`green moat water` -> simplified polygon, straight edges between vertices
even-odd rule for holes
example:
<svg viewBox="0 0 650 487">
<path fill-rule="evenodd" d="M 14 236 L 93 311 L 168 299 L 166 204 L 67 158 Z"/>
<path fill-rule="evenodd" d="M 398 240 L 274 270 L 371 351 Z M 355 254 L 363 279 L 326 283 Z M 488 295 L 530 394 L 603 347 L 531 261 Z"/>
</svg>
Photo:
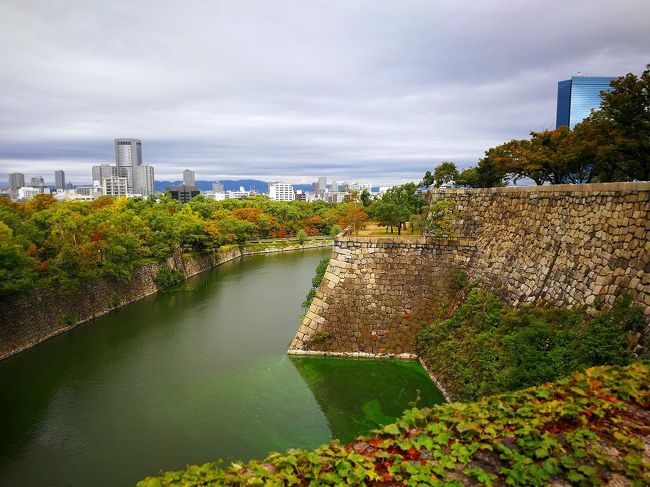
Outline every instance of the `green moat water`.
<svg viewBox="0 0 650 487">
<path fill-rule="evenodd" d="M 0 485 L 111 485 L 130 485 L 147 475 L 222 458 L 230 460 L 265 456 L 270 451 L 298 447 L 315 447 L 335 437 L 346 441 L 398 416 L 419 394 L 421 407 L 444 401 L 417 362 L 288 357 L 284 354 L 298 324 L 301 304 L 318 262 L 330 249 L 244 258 L 187 280 L 178 290 L 146 298 L 55 338 L 0 363 Z"/>
</svg>

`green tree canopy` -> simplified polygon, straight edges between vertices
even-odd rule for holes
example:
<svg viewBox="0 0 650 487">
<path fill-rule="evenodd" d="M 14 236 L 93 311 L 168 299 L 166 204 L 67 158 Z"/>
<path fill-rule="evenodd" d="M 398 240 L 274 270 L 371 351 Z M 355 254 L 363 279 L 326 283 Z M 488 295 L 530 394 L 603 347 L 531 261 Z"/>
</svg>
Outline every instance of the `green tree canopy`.
<svg viewBox="0 0 650 487">
<path fill-rule="evenodd" d="M 593 115 L 594 119 L 606 122 L 609 126 L 610 136 L 620 155 L 617 167 L 628 179 L 637 179 L 646 181 L 650 179 L 650 64 L 648 64 L 640 77 L 630 73 L 611 82 L 612 91 L 602 93 L 602 100 L 600 112 Z"/>
<path fill-rule="evenodd" d="M 417 194 L 417 186 L 413 183 L 409 183 L 391 188 L 383 194 L 381 198 L 373 202 L 370 208 L 370 216 L 382 226 L 391 227 L 397 227 L 398 235 L 401 235 L 401 231 L 405 224 L 411 219 L 412 215 L 417 215 L 422 207 L 425 203 Z"/>
<path fill-rule="evenodd" d="M 458 179 L 459 173 L 456 166 L 453 162 L 446 161 L 437 166 L 434 171 L 433 178 L 435 187 L 440 187 L 444 184 L 450 183 L 455 181 Z M 426 173 L 425 176 L 426 179 Z"/>
</svg>

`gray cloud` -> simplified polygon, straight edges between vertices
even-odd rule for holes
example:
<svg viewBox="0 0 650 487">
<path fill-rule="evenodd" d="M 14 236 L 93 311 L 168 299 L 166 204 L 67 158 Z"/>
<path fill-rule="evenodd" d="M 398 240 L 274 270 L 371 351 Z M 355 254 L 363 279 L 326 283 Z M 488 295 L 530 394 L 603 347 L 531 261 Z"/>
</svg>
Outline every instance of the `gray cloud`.
<svg viewBox="0 0 650 487">
<path fill-rule="evenodd" d="M 321 174 L 338 179 L 363 179 L 381 183 L 414 180 L 441 160 L 453 160 L 463 167 L 474 163 L 491 145 L 554 125 L 556 82 L 580 71 L 587 75 L 617 75 L 641 71 L 650 58 L 650 34 L 647 27 L 650 9 L 646 0 L 612 3 L 599 0 L 514 2 L 508 1 L 441 2 L 428 0 L 276 1 L 47 1 L 5 0 L 0 28 L 0 179 L 15 170 L 52 179 L 52 170 L 62 168 L 73 182 L 88 182 L 91 162 L 112 162 L 114 137 L 141 137 L 145 161 L 155 165 L 157 179 L 178 179 L 183 168 L 194 168 L 201 179 L 249 176 L 308 181 Z"/>
</svg>

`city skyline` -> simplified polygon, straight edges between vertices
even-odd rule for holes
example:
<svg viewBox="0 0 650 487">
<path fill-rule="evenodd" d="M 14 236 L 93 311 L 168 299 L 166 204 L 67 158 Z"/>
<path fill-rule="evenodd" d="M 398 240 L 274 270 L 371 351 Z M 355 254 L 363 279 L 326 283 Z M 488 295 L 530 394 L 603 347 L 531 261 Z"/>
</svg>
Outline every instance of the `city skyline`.
<svg viewBox="0 0 650 487">
<path fill-rule="evenodd" d="M 89 166 L 90 177 L 85 180 L 82 175 L 79 181 L 67 181 L 66 170 L 52 170 L 52 177 L 47 173 L 35 173 L 15 171 L 6 174 L 4 181 L 0 178 L 0 189 L 13 189 L 12 181 L 18 176 L 22 176 L 23 184 L 17 184 L 15 189 L 21 186 L 30 186 L 27 182 L 36 178 L 42 178 L 46 187 L 56 188 L 56 173 L 63 173 L 65 185 L 80 186 L 101 186 L 101 180 L 106 177 L 118 176 L 118 167 L 113 163 L 102 163 Z M 222 181 L 238 181 L 242 180 L 261 181 L 266 183 L 281 182 L 300 185 L 313 185 L 325 181 L 328 177 L 318 176 L 301 178 L 296 182 L 292 182 L 295 178 L 287 178 L 278 180 L 278 178 L 255 178 L 244 176 L 240 178 L 209 178 L 201 177 L 195 178 L 195 183 L 206 182 L 219 186 Z M 371 186 L 383 186 L 370 180 L 354 179 L 348 179 L 333 177 L 330 181 L 342 184 L 374 183 Z M 186 184 L 183 177 L 188 170 L 184 169 L 179 175 L 173 175 L 169 179 L 155 177 L 154 182 L 176 182 L 182 184 Z M 152 167 L 147 164 L 140 167 Z M 329 180 L 326 186 L 330 186 Z"/>
<path fill-rule="evenodd" d="M 645 1 L 626 1 L 612 9 L 609 2 L 597 1 L 513 3 L 501 1 L 439 6 L 431 2 L 285 2 L 270 4 L 259 1 L 197 3 L 186 9 L 176 2 L 160 5 L 147 2 L 113 2 L 110 7 L 68 0 L 56 5 L 46 2 L 6 1 L 0 21 L 1 61 L 7 68 L 0 77 L 0 181 L 14 171 L 49 176 L 56 169 L 66 170 L 66 180 L 89 184 L 88 165 L 112 162 L 113 138 L 140 137 L 147 147 L 143 162 L 155 166 L 157 180 L 175 179 L 186 167 L 196 172 L 198 179 L 256 179 L 306 183 L 319 176 L 352 180 L 371 180 L 381 184 L 416 180 L 445 159 L 464 167 L 475 163 L 486 149 L 511 139 L 526 137 L 530 131 L 554 128 L 557 82 L 580 72 L 586 76 L 616 76 L 641 72 L 650 57 L 650 35 L 645 22 L 650 10 Z M 144 23 L 119 23 L 123 10 L 153 21 Z"/>
</svg>

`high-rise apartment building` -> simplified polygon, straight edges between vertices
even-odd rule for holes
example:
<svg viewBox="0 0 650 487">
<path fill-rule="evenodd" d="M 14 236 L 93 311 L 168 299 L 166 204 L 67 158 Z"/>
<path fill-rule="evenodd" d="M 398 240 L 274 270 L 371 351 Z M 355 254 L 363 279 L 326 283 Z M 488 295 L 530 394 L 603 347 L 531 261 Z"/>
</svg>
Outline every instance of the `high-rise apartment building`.
<svg viewBox="0 0 650 487">
<path fill-rule="evenodd" d="M 101 185 L 103 179 L 107 177 L 118 176 L 118 170 L 117 166 L 111 165 L 109 164 L 93 165 L 92 168 L 92 179 L 93 183 L 97 185 Z"/>
<path fill-rule="evenodd" d="M 20 188 L 25 186 L 25 177 L 23 173 L 10 173 L 8 177 L 9 189 L 13 191 L 17 190 Z"/>
<path fill-rule="evenodd" d="M 215 193 L 223 193 L 224 191 L 224 185 L 219 181 L 213 181 L 212 184 L 212 191 Z"/>
<path fill-rule="evenodd" d="M 187 169 L 183 171 L 183 184 L 187 186 L 195 186 L 195 175 L 194 171 Z"/>
<path fill-rule="evenodd" d="M 57 170 L 54 172 L 55 180 L 55 186 L 57 190 L 64 190 L 65 188 L 65 172 L 62 170 Z"/>
<path fill-rule="evenodd" d="M 126 196 L 128 192 L 128 182 L 126 177 L 115 176 L 111 176 L 102 179 L 102 189 L 103 195 L 117 197 L 122 196 Z"/>
<path fill-rule="evenodd" d="M 322 193 L 326 191 L 327 191 L 327 178 L 325 177 L 320 177 L 317 179 L 319 180 L 312 183 L 312 191 L 318 193 Z"/>
<path fill-rule="evenodd" d="M 133 193 L 142 195 L 144 198 L 154 193 L 154 170 L 153 166 L 146 164 L 134 167 L 133 177 L 134 181 L 133 186 Z"/>
<path fill-rule="evenodd" d="M 601 91 L 608 91 L 613 90 L 609 83 L 616 78 L 612 77 L 596 77 L 574 76 L 571 79 L 558 82 L 556 121 L 556 128 L 567 126 L 572 129 L 590 114 L 592 110 L 600 108 L 601 98 Z"/>
<path fill-rule="evenodd" d="M 31 186 L 34 187 L 44 187 L 45 185 L 44 178 L 39 176 L 40 177 L 32 177 L 31 180 Z"/>
<path fill-rule="evenodd" d="M 292 185 L 287 183 L 273 182 L 269 184 L 269 195 L 270 199 L 277 201 L 293 201 L 295 197 L 294 189 Z"/>
<path fill-rule="evenodd" d="M 118 172 L 118 176 L 127 178 L 128 191 L 132 194 L 134 181 L 133 176 L 134 168 L 142 165 L 142 147 L 141 140 L 137 139 L 123 138 L 119 139 L 115 139 L 115 158 Z"/>
</svg>

